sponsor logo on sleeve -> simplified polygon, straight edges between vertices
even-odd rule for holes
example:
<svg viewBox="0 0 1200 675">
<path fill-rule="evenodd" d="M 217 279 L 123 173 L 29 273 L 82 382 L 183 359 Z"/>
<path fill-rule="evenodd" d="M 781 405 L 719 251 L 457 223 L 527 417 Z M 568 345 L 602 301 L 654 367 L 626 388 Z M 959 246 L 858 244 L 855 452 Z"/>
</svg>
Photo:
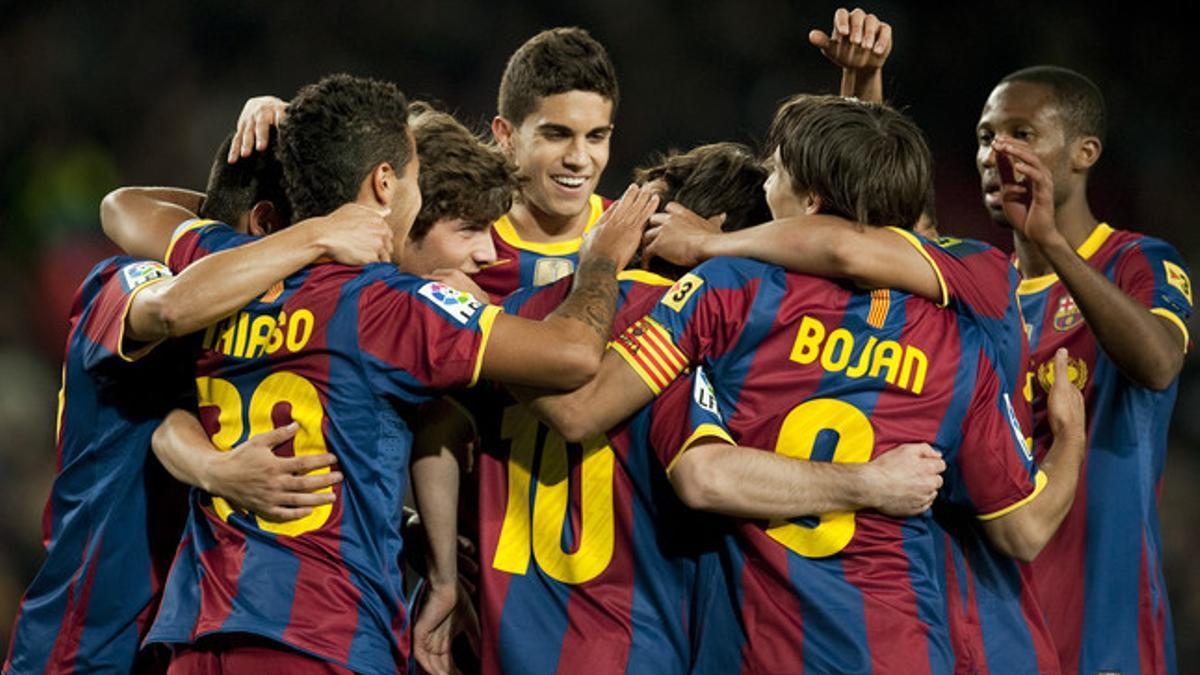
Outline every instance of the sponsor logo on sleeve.
<svg viewBox="0 0 1200 675">
<path fill-rule="evenodd" d="M 428 282 L 418 290 L 418 294 L 430 300 L 432 304 L 443 311 L 460 324 L 467 324 L 483 305 L 470 295 L 466 293 L 436 281 Z"/>
<path fill-rule="evenodd" d="M 1189 276 L 1181 267 L 1169 261 L 1163 261 L 1167 283 L 1181 292 L 1187 300 L 1190 306 L 1193 303 Z"/>
<path fill-rule="evenodd" d="M 170 270 L 161 263 L 153 261 L 143 261 L 127 265 L 121 269 L 121 279 L 124 290 L 129 292 L 145 284 L 155 280 L 172 276 Z"/>
<path fill-rule="evenodd" d="M 699 407 L 715 416 L 718 420 L 722 419 L 717 402 L 715 390 L 708 379 L 703 368 L 696 367 L 693 389 L 693 398 L 695 402 Z"/>
<path fill-rule="evenodd" d="M 1032 450 L 1020 425 L 1008 394 L 1004 392 L 1003 397 L 1007 418 L 1013 433 L 1014 439 L 1024 455 L 1029 461 L 1033 460 Z"/>
<path fill-rule="evenodd" d="M 661 300 L 662 304 L 672 309 L 677 312 L 681 311 L 683 306 L 690 298 L 704 283 L 703 279 L 692 273 L 687 273 L 677 281 L 667 292 Z"/>
</svg>

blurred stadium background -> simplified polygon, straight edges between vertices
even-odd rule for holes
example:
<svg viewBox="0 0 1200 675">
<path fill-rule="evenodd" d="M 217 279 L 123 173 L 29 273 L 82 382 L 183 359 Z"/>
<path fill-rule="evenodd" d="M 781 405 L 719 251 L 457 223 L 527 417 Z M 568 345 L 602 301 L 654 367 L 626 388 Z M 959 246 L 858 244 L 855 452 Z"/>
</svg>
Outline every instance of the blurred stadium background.
<svg viewBox="0 0 1200 675">
<path fill-rule="evenodd" d="M 618 195 L 635 167 L 655 151 L 718 140 L 754 141 L 761 137 L 778 100 L 793 92 L 834 92 L 839 75 L 806 40 L 811 27 L 828 31 L 837 4 L 772 0 L 644 3 L 624 0 L 541 1 L 510 5 L 452 0 L 422 3 L 263 3 L 240 1 L 119 3 L 74 1 L 50 3 L 0 2 L 0 444 L 0 654 L 4 653 L 19 596 L 41 561 L 40 516 L 54 470 L 54 414 L 67 312 L 72 294 L 92 264 L 113 250 L 99 232 L 98 202 L 107 191 L 122 184 L 163 184 L 202 188 L 216 144 L 232 127 L 245 97 L 266 92 L 290 99 L 298 87 L 336 70 L 390 79 L 410 95 L 436 101 L 481 129 L 494 113 L 496 90 L 506 57 L 539 29 L 557 25 L 583 25 L 609 48 L 623 89 L 610 163 L 600 189 Z M 894 25 L 896 45 L 884 74 L 887 97 L 915 117 L 929 137 L 937 163 L 938 215 L 942 232 L 985 239 L 1011 251 L 1010 236 L 991 225 L 980 205 L 973 124 L 994 81 L 1018 67 L 1044 62 L 1068 66 L 1092 77 L 1107 96 L 1110 135 L 1090 188 L 1094 211 L 1115 226 L 1143 231 L 1174 243 L 1196 271 L 1200 266 L 1200 231 L 1195 227 L 1194 198 L 1200 183 L 1200 127 L 1194 120 L 1200 95 L 1187 78 L 1194 67 L 1194 35 L 1165 8 L 1079 9 L 1015 2 L 959 3 L 950 8 L 881 1 L 865 7 Z M 1185 365 L 1173 426 L 1162 504 L 1167 579 L 1174 611 L 1181 673 L 1200 666 L 1200 543 L 1195 524 L 1200 521 L 1200 360 L 1193 352 Z"/>
</svg>

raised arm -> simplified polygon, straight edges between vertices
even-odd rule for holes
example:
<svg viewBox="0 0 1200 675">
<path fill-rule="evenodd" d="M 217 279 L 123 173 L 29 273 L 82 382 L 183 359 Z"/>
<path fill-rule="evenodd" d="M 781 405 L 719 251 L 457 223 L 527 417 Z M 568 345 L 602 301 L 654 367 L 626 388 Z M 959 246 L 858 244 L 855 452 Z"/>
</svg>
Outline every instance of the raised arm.
<svg viewBox="0 0 1200 675">
<path fill-rule="evenodd" d="M 1046 487 L 1031 501 L 1012 511 L 983 523 L 985 532 L 992 544 L 1001 552 L 1023 561 L 1034 559 L 1054 534 L 1072 506 L 1077 487 L 1079 474 L 1086 451 L 1085 409 L 1082 394 L 1070 380 L 1067 370 L 1067 351 L 1059 348 L 1054 360 L 1054 379 L 1048 395 L 1047 412 L 1054 441 L 1038 468 L 1047 476 Z"/>
<path fill-rule="evenodd" d="M 994 140 L 993 147 L 998 154 L 997 161 L 1003 156 L 1010 158 L 1014 169 L 1025 177 L 1024 183 L 1017 183 L 1011 170 L 1002 171 L 1004 207 L 1009 220 L 1025 238 L 1037 245 L 1071 295 L 1088 325 L 1105 352 L 1125 375 L 1140 385 L 1155 390 L 1167 389 L 1182 369 L 1188 339 L 1182 325 L 1153 313 L 1080 257 L 1056 226 L 1051 174 L 1025 143 L 1006 138 Z"/>
<path fill-rule="evenodd" d="M 126 336 L 136 341 L 149 342 L 190 333 L 216 321 L 262 294 L 274 284 L 326 254 L 348 265 L 390 260 L 392 232 L 379 214 L 359 205 L 347 204 L 328 216 L 310 219 L 240 247 L 207 256 L 191 265 L 177 276 L 147 286 L 132 299 L 127 317 Z"/>
<path fill-rule="evenodd" d="M 333 503 L 335 496 L 331 491 L 315 492 L 341 482 L 342 474 L 336 471 L 306 476 L 314 470 L 330 467 L 337 459 L 329 453 L 291 457 L 278 457 L 273 452 L 273 448 L 292 439 L 298 427 L 294 424 L 258 434 L 226 453 L 213 446 L 198 419 L 190 412 L 177 409 L 168 414 L 151 438 L 153 451 L 168 472 L 179 481 L 202 489 L 211 494 L 222 497 L 239 508 L 252 512 L 267 520 L 282 522 L 306 516 L 317 506 Z"/>
<path fill-rule="evenodd" d="M 670 203 L 662 213 L 654 214 L 646 234 L 646 256 L 658 256 L 678 265 L 691 266 L 717 256 L 751 257 L 797 272 L 849 280 L 864 288 L 895 288 L 938 302 L 944 301 L 943 290 L 936 272 L 925 256 L 896 232 L 827 215 L 796 216 L 733 232 L 715 232 L 710 223 L 679 204 Z"/>
<path fill-rule="evenodd" d="M 564 389 L 581 386 L 596 373 L 608 339 L 618 294 L 617 273 L 627 265 L 640 240 L 644 223 L 657 206 L 657 196 L 632 184 L 621 200 L 611 206 L 591 232 L 580 254 L 580 261 L 572 292 L 555 311 L 539 322 L 501 314 L 496 317 L 482 363 L 481 373 L 483 377 L 507 384 Z"/>
<path fill-rule="evenodd" d="M 883 102 L 882 69 L 893 47 L 891 26 L 874 15 L 857 8 L 852 11 L 840 7 L 835 13 L 832 32 L 828 35 L 818 29 L 809 32 L 809 41 L 816 47 L 835 65 L 842 69 L 840 95 L 847 97 L 853 97 L 866 101 Z"/>
<path fill-rule="evenodd" d="M 942 484 L 941 473 L 946 467 L 939 453 L 926 444 L 901 445 L 864 464 L 839 464 L 798 459 L 759 449 L 733 445 L 713 439 L 702 439 L 681 454 L 668 472 L 669 479 L 683 502 L 690 507 L 736 517 L 758 519 L 783 519 L 830 512 L 876 509 L 890 516 L 901 517 L 916 515 L 929 508 Z"/>
<path fill-rule="evenodd" d="M 109 193 L 101 202 L 100 213 L 102 228 L 106 236 L 129 255 L 160 260 L 164 258 L 175 228 L 184 221 L 195 217 L 205 197 L 204 193 L 181 188 L 163 187 L 123 187 Z"/>
</svg>

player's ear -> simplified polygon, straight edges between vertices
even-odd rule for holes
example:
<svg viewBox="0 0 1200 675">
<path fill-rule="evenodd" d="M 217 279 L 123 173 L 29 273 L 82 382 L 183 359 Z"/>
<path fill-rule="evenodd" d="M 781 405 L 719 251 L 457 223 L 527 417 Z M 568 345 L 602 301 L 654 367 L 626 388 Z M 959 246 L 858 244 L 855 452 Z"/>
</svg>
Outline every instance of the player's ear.
<svg viewBox="0 0 1200 675">
<path fill-rule="evenodd" d="M 1084 136 L 1074 140 L 1072 144 L 1071 166 L 1074 171 L 1088 171 L 1099 158 L 1102 152 L 1102 144 L 1099 138 L 1094 136 Z"/>
<path fill-rule="evenodd" d="M 805 195 L 803 199 L 803 203 L 805 211 L 805 215 L 815 215 L 821 213 L 823 202 L 820 196 L 813 192 L 809 191 Z"/>
<path fill-rule="evenodd" d="M 391 206 L 398 184 L 398 178 L 391 164 L 385 161 L 376 165 L 367 176 L 360 187 L 357 201 L 363 204 L 386 207 Z"/>
<path fill-rule="evenodd" d="M 248 232 L 255 236 L 262 236 L 279 230 L 284 226 L 278 210 L 270 200 L 261 200 L 254 205 L 249 213 Z"/>
<path fill-rule="evenodd" d="M 511 154 L 512 150 L 512 139 L 515 129 L 512 123 L 508 120 L 497 114 L 493 119 L 491 125 L 492 134 L 498 146 L 507 154 Z"/>
</svg>

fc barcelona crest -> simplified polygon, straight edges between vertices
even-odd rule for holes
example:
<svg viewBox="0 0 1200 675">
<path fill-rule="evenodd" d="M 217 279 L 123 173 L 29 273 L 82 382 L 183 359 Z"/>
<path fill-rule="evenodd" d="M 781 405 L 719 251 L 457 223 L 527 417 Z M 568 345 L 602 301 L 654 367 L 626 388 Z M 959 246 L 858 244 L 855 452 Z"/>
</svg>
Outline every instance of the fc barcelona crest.
<svg viewBox="0 0 1200 675">
<path fill-rule="evenodd" d="M 1055 329 L 1060 332 L 1064 332 L 1069 330 L 1082 322 L 1082 315 L 1073 299 L 1070 295 L 1065 295 L 1058 301 L 1058 306 L 1053 317 L 1052 324 Z"/>
</svg>

